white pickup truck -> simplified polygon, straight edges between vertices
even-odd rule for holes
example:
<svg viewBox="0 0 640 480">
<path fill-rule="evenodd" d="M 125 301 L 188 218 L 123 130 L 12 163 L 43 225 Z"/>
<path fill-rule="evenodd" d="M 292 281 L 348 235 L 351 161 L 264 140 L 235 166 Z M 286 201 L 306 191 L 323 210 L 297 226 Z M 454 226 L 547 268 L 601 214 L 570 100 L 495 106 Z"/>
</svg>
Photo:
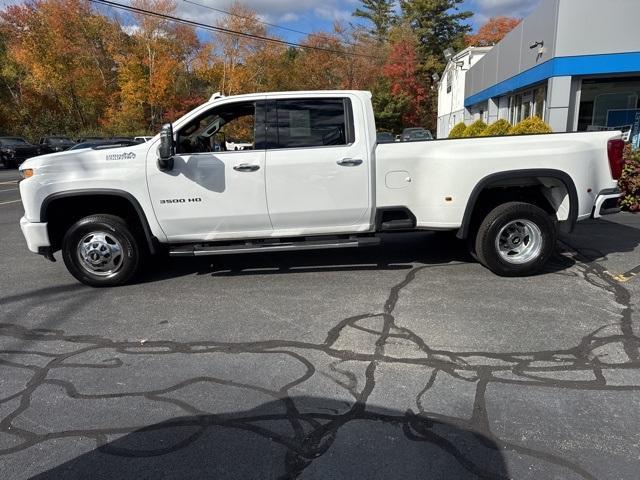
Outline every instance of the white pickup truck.
<svg viewBox="0 0 640 480">
<path fill-rule="evenodd" d="M 623 145 L 620 132 L 605 132 L 376 144 L 376 130 L 370 93 L 357 91 L 319 91 L 256 94 L 227 97 L 216 96 L 175 122 L 164 126 L 160 134 L 142 145 L 74 150 L 36 157 L 22 164 L 20 190 L 25 213 L 20 223 L 29 249 L 51 259 L 59 249 L 69 271 L 81 282 L 94 286 L 112 286 L 127 283 L 147 255 L 168 252 L 172 257 L 366 246 L 380 243 L 378 234 L 419 230 L 450 231 L 467 241 L 473 257 L 500 276 L 530 275 L 540 270 L 554 252 L 558 231 L 570 232 L 577 221 L 616 211 Z M 243 149 L 227 149 L 228 138 L 243 145 Z"/>
</svg>

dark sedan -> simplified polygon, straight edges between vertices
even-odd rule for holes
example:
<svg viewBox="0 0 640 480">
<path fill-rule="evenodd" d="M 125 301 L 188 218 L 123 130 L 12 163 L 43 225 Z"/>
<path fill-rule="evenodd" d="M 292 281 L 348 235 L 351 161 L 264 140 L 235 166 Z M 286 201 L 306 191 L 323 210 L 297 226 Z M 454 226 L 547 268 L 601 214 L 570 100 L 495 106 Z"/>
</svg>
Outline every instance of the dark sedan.
<svg viewBox="0 0 640 480">
<path fill-rule="evenodd" d="M 47 136 L 40 138 L 39 142 L 41 150 L 41 153 L 53 153 L 62 151 L 66 150 L 75 145 L 75 142 L 69 138 L 64 136 Z"/>
<path fill-rule="evenodd" d="M 421 127 L 416 127 L 412 128 L 407 128 L 403 130 L 402 137 L 402 141 L 405 142 L 426 141 L 433 140 L 433 137 L 430 131 L 425 129 Z"/>
<path fill-rule="evenodd" d="M 36 145 L 32 145 L 24 139 L 19 137 L 0 137 L 0 161 L 4 166 L 6 168 L 16 168 L 26 160 L 40 154 L 40 148 Z"/>
<path fill-rule="evenodd" d="M 378 144 L 387 143 L 393 143 L 395 142 L 395 138 L 394 134 L 390 132 L 386 132 L 382 131 L 377 133 L 377 142 Z"/>
</svg>

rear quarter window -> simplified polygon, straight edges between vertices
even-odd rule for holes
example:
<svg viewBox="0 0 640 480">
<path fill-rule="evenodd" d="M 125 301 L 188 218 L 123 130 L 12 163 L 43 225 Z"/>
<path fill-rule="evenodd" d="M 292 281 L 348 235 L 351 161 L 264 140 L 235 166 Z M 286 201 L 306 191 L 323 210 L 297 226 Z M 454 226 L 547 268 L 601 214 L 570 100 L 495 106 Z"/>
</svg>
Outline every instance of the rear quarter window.
<svg viewBox="0 0 640 480">
<path fill-rule="evenodd" d="M 351 101 L 347 98 L 325 99 L 315 99 L 279 100 L 275 102 L 275 112 L 270 112 L 270 131 L 275 134 L 270 135 L 270 148 L 298 148 L 336 146 L 347 145 L 354 142 L 354 133 Z"/>
</svg>

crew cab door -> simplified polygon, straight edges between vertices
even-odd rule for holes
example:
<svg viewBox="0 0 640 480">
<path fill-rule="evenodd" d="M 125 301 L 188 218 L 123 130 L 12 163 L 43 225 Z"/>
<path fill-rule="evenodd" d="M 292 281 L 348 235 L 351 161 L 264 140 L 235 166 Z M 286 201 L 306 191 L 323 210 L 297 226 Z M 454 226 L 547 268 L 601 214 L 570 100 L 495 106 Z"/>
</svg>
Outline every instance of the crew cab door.
<svg viewBox="0 0 640 480">
<path fill-rule="evenodd" d="M 370 178 L 370 154 L 364 134 L 364 128 L 356 129 L 356 122 L 364 122 L 362 114 L 354 120 L 354 102 L 350 97 L 321 96 L 316 98 L 299 98 L 291 97 L 267 101 L 267 129 L 268 147 L 266 157 L 266 189 L 269 214 L 274 230 L 274 235 L 352 232 L 365 231 L 370 228 L 371 205 Z"/>
<path fill-rule="evenodd" d="M 176 146 L 173 170 L 162 172 L 156 167 L 157 145 L 152 146 L 148 155 L 147 168 L 149 192 L 154 210 L 159 223 L 170 241 L 209 240 L 269 236 L 272 230 L 267 208 L 265 188 L 265 104 L 263 100 L 223 103 L 202 112 L 175 132 Z"/>
</svg>

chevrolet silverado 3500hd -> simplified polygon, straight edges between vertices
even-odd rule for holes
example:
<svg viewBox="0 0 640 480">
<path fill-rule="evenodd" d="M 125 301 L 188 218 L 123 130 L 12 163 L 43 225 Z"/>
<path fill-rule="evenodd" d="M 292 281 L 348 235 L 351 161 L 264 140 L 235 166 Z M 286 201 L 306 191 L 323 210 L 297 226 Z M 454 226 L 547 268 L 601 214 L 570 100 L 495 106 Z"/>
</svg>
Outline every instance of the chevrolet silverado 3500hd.
<svg viewBox="0 0 640 480">
<path fill-rule="evenodd" d="M 569 232 L 577 221 L 616 211 L 623 144 L 619 131 L 378 144 L 370 93 L 355 91 L 319 91 L 258 94 L 224 97 L 218 96 L 162 129 L 161 133 L 146 143 L 118 148 L 98 147 L 50 154 L 30 159 L 21 166 L 20 191 L 25 213 L 20 223 L 29 249 L 51 259 L 58 249 L 71 275 L 91 286 L 112 286 L 126 283 L 138 269 L 143 255 L 167 251 L 172 257 L 365 246 L 379 243 L 378 233 L 418 230 L 452 231 L 461 239 L 467 239 L 473 257 L 498 275 L 516 276 L 536 273 L 552 255 L 559 230 Z M 243 149 L 227 149 L 228 144 L 243 144 Z"/>
</svg>

